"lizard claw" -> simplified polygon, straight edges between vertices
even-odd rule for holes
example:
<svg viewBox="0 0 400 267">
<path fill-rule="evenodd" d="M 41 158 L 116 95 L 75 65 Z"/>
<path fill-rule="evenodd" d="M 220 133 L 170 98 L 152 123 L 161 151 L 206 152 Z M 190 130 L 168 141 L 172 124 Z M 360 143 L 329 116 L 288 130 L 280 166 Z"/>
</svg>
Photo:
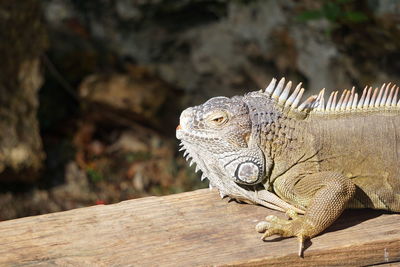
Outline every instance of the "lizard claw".
<svg viewBox="0 0 400 267">
<path fill-rule="evenodd" d="M 298 251 L 298 255 L 299 257 L 303 257 L 304 255 L 303 256 L 304 251 L 304 247 L 305 237 L 302 235 L 296 237 L 298 237 L 299 246 Z"/>
<path fill-rule="evenodd" d="M 271 236 L 276 234 L 281 235 L 282 233 L 283 232 L 279 229 L 275 229 L 277 228 L 273 229 L 269 229 L 266 231 L 265 232 L 261 238 L 261 240 L 265 241 L 266 239 L 267 238 Z"/>
<path fill-rule="evenodd" d="M 276 216 L 272 215 L 266 216 L 265 221 L 259 222 L 256 226 L 256 230 L 261 233 L 264 233 L 260 239 L 265 241 L 269 237 L 273 235 L 279 235 L 283 237 L 289 237 L 296 236 L 298 240 L 299 245 L 298 254 L 301 258 L 303 256 L 304 246 L 304 242 L 309 237 L 303 233 L 308 232 L 303 228 L 308 226 L 304 224 L 304 218 L 299 216 L 294 212 L 290 210 L 286 212 L 290 219 L 281 219 Z"/>
</svg>

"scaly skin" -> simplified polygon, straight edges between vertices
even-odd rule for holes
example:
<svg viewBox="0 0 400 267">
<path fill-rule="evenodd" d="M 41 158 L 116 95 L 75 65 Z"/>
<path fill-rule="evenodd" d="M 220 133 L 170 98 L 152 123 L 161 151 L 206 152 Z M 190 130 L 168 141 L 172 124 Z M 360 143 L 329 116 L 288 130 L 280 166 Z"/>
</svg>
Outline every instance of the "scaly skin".
<svg viewBox="0 0 400 267">
<path fill-rule="evenodd" d="M 353 93 L 343 94 L 342 100 L 354 108 L 339 112 L 342 103 L 332 104 L 333 108 L 325 108 L 323 99 L 314 97 L 306 104 L 307 110 L 290 103 L 285 106 L 285 97 L 278 98 L 282 90 L 275 89 L 276 95 L 263 92 L 253 92 L 243 97 L 225 98 L 214 98 L 199 106 L 187 109 L 182 113 L 177 133 L 178 138 L 203 173 L 223 194 L 243 201 L 261 204 L 271 208 L 286 211 L 291 220 L 282 219 L 270 215 L 256 227 L 259 232 L 265 232 L 262 239 L 275 234 L 285 237 L 296 236 L 300 242 L 299 255 L 302 254 L 304 240 L 319 234 L 336 220 L 345 208 L 371 208 L 400 212 L 400 178 L 398 169 L 400 148 L 400 107 L 390 104 L 397 102 L 397 93 L 392 95 L 393 101 L 389 98 L 385 101 L 389 91 L 388 87 L 381 90 L 377 98 L 378 91 L 371 97 L 369 93 L 363 103 L 360 99 L 360 108 L 356 107 L 358 96 Z M 375 103 L 383 103 L 380 107 L 368 107 Z M 322 103 L 319 110 L 315 104 Z M 296 215 L 304 212 L 304 216 Z"/>
</svg>

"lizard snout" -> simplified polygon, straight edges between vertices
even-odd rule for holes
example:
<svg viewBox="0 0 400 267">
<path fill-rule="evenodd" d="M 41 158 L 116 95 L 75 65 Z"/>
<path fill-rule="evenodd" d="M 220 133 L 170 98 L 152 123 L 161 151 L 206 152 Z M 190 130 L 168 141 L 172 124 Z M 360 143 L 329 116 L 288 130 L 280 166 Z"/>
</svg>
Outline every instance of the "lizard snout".
<svg viewBox="0 0 400 267">
<path fill-rule="evenodd" d="M 187 108 L 181 113 L 180 120 L 179 124 L 176 129 L 177 131 L 180 130 L 186 130 L 191 127 L 189 125 L 191 121 L 193 118 L 193 109 L 191 108 Z"/>
</svg>

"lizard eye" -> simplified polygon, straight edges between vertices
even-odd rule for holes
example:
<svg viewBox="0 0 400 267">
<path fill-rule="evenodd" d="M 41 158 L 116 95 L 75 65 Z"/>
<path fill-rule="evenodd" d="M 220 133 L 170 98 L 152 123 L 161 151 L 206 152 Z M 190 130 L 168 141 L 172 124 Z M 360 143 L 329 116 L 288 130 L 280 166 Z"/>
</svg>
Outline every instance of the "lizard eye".
<svg viewBox="0 0 400 267">
<path fill-rule="evenodd" d="M 224 117 L 221 116 L 221 117 L 214 118 L 213 121 L 214 122 L 218 124 L 222 123 L 224 121 Z"/>
<path fill-rule="evenodd" d="M 216 126 L 220 126 L 224 124 L 228 121 L 228 117 L 227 113 L 222 111 L 219 111 L 210 115 L 208 120 L 211 124 Z"/>
</svg>

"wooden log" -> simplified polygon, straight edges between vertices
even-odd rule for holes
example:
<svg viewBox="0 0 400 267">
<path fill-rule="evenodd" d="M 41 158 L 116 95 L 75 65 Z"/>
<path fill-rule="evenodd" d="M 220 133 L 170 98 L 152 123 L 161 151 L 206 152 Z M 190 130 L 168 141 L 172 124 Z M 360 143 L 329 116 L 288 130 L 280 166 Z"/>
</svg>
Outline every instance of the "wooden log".
<svg viewBox="0 0 400 267">
<path fill-rule="evenodd" d="M 261 235 L 254 230 L 255 224 L 269 214 L 285 215 L 260 206 L 241 204 L 220 199 L 216 192 L 209 192 L 207 189 L 162 197 L 150 197 L 126 201 L 117 204 L 96 206 L 68 211 L 0 222 L 0 266 L 51 266 L 55 265 L 70 266 L 207 266 L 211 265 L 270 266 L 348 266 L 400 262 L 400 215 L 368 210 L 346 211 L 337 222 L 324 233 L 312 239 L 312 244 L 306 249 L 304 258 L 297 257 L 297 240 L 293 238 L 284 239 L 278 238 L 263 243 L 260 239 Z"/>
</svg>

